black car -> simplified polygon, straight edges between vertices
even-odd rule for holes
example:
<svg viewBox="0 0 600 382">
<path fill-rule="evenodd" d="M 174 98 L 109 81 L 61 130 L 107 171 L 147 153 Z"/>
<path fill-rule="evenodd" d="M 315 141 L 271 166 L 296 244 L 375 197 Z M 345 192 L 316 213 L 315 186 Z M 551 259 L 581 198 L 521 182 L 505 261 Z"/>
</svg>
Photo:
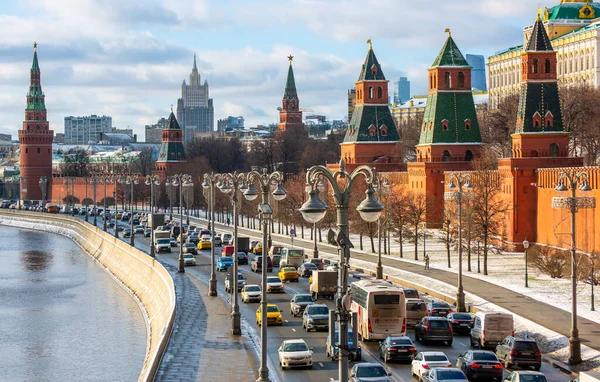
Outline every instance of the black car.
<svg viewBox="0 0 600 382">
<path fill-rule="evenodd" d="M 536 371 L 540 371 L 542 360 L 542 355 L 535 340 L 518 338 L 511 336 L 507 336 L 496 348 L 496 354 L 498 358 L 504 362 L 504 365 L 507 369 L 514 365 L 521 367 L 533 367 Z"/>
<path fill-rule="evenodd" d="M 473 318 L 470 314 L 466 313 L 453 312 L 446 316 L 447 320 L 451 323 L 454 333 L 459 333 L 466 334 L 470 333 L 470 330 L 473 324 Z"/>
<path fill-rule="evenodd" d="M 413 288 L 403 288 L 404 294 L 405 294 L 405 298 L 412 298 L 419 299 L 420 297 L 417 289 Z"/>
<path fill-rule="evenodd" d="M 317 266 L 315 264 L 309 263 L 303 263 L 298 269 L 298 273 L 300 277 L 308 277 L 312 275 L 312 272 L 318 270 Z"/>
<path fill-rule="evenodd" d="M 297 294 L 290 300 L 290 314 L 295 317 L 302 314 L 307 306 L 315 302 L 313 298 L 310 294 Z"/>
<path fill-rule="evenodd" d="M 254 272 L 262 272 L 262 261 L 263 255 L 258 255 L 260 256 L 255 256 L 252 262 L 251 263 L 251 270 Z M 272 262 L 271 258 L 267 256 L 267 272 L 272 272 L 273 268 Z"/>
<path fill-rule="evenodd" d="M 379 355 L 386 363 L 390 361 L 412 361 L 417 353 L 416 346 L 408 336 L 391 336 L 379 343 Z"/>
<path fill-rule="evenodd" d="M 468 382 L 468 380 L 464 373 L 460 370 L 456 368 L 441 368 L 437 367 L 428 370 L 421 378 L 421 382 L 442 382 L 450 380 L 454 382 L 461 381 Z"/>
<path fill-rule="evenodd" d="M 431 341 L 437 341 L 446 342 L 451 347 L 453 340 L 453 334 L 452 329 L 448 321 L 443 317 L 433 317 L 429 316 L 423 318 L 420 322 L 415 325 L 415 339 L 424 343 Z"/>
<path fill-rule="evenodd" d="M 469 380 L 482 378 L 498 381 L 502 380 L 504 368 L 494 353 L 490 351 L 480 350 L 471 350 L 459 355 L 456 362 L 456 367 L 462 370 Z"/>
<path fill-rule="evenodd" d="M 237 256 L 238 260 L 238 264 L 243 265 L 248 265 L 248 256 L 245 252 L 241 251 L 238 251 Z"/>
<path fill-rule="evenodd" d="M 428 315 L 431 316 L 437 316 L 444 317 L 448 314 L 453 312 L 454 311 L 452 306 L 447 303 L 443 301 L 437 301 L 431 300 L 428 304 Z"/>
<path fill-rule="evenodd" d="M 182 251 L 183 249 L 183 253 L 189 253 L 193 255 L 197 255 L 198 254 L 196 246 L 192 243 L 184 243 L 183 246 Z"/>
</svg>

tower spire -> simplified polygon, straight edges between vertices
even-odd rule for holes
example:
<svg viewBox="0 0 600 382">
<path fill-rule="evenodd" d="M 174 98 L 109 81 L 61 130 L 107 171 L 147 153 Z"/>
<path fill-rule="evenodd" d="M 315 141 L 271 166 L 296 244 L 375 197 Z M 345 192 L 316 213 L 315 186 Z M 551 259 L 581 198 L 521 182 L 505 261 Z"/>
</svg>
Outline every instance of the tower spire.
<svg viewBox="0 0 600 382">
<path fill-rule="evenodd" d="M 294 74 L 292 64 L 293 57 L 291 54 L 288 58 L 290 64 L 288 70 L 288 72 L 285 89 L 284 96 L 284 100 L 298 100 L 297 90 L 296 88 Z"/>
<path fill-rule="evenodd" d="M 194 52 L 194 57 L 193 70 L 196 71 L 197 71 L 196 55 Z"/>
<path fill-rule="evenodd" d="M 34 42 L 33 44 L 34 52 L 33 61 L 31 69 L 32 73 L 34 71 L 38 71 L 40 70 L 38 61 L 37 52 L 37 42 Z"/>
</svg>

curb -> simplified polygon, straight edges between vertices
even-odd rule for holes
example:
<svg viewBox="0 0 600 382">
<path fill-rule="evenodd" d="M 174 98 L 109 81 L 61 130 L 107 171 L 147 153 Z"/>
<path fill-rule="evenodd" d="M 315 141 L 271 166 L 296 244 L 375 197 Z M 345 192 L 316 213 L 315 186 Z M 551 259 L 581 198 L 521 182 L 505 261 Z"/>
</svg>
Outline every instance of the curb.
<svg viewBox="0 0 600 382">
<path fill-rule="evenodd" d="M 552 358 L 547 356 L 543 356 L 543 362 L 547 363 L 554 368 L 555 368 L 568 375 L 573 376 L 578 376 L 579 374 L 571 369 L 572 368 L 568 365 Z"/>
</svg>

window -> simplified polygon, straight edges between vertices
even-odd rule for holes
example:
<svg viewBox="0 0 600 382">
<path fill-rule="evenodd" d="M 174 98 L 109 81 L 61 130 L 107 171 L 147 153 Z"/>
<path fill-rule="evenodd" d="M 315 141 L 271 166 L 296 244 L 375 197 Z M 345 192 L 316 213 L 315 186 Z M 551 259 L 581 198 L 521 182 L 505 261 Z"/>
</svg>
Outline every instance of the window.
<svg viewBox="0 0 600 382">
<path fill-rule="evenodd" d="M 376 129 L 374 125 L 371 125 L 368 130 L 369 137 L 370 136 L 376 136 Z"/>
<path fill-rule="evenodd" d="M 450 72 L 445 72 L 445 86 L 446 88 L 450 88 L 451 86 L 451 76 Z"/>
<path fill-rule="evenodd" d="M 28 153 L 28 148 L 26 148 L 26 153 Z"/>
<path fill-rule="evenodd" d="M 536 150 L 532 150 L 531 153 L 531 157 L 538 157 L 539 155 L 538 151 Z"/>
<path fill-rule="evenodd" d="M 40 148 L 37 148 L 37 153 L 40 154 Z"/>
<path fill-rule="evenodd" d="M 550 143 L 549 149 L 550 157 L 558 157 L 559 155 L 559 148 L 558 144 L 554 143 L 552 143 L 551 145 Z"/>
<path fill-rule="evenodd" d="M 470 129 L 471 131 L 471 121 L 468 119 L 464 121 L 464 126 L 465 130 L 469 131 Z"/>
<path fill-rule="evenodd" d="M 473 154 L 471 150 L 467 150 L 465 153 L 465 161 L 469 162 L 473 160 Z"/>
<path fill-rule="evenodd" d="M 449 124 L 448 120 L 442 120 L 441 124 L 442 126 L 442 130 L 444 131 L 448 131 L 449 129 Z"/>
<path fill-rule="evenodd" d="M 377 93 L 378 97 L 378 99 L 384 98 L 383 97 L 383 91 L 382 87 L 378 87 Z"/>
<path fill-rule="evenodd" d="M 380 128 L 380 132 L 381 136 L 387 136 L 388 134 L 388 129 L 386 125 L 382 125 Z"/>
<path fill-rule="evenodd" d="M 450 152 L 447 150 L 445 150 L 442 155 L 442 162 L 448 162 L 450 160 L 451 156 Z"/>
<path fill-rule="evenodd" d="M 430 89 L 433 89 L 433 77 L 434 76 L 430 75 L 429 80 L 430 85 Z"/>
<path fill-rule="evenodd" d="M 372 99 L 373 97 L 373 88 L 371 87 L 369 87 L 369 99 Z"/>
<path fill-rule="evenodd" d="M 538 72 L 538 59 L 534 59 L 533 62 L 533 64 L 532 73 L 537 74 Z"/>
<path fill-rule="evenodd" d="M 545 63 L 545 73 L 550 73 L 551 71 L 551 60 L 548 58 L 546 58 Z"/>
<path fill-rule="evenodd" d="M 539 121 L 537 120 L 535 120 L 534 125 L 535 127 L 539 127 Z"/>
<path fill-rule="evenodd" d="M 465 76 L 463 72 L 459 72 L 458 77 L 458 87 L 460 88 L 464 88 L 465 86 Z"/>
</svg>

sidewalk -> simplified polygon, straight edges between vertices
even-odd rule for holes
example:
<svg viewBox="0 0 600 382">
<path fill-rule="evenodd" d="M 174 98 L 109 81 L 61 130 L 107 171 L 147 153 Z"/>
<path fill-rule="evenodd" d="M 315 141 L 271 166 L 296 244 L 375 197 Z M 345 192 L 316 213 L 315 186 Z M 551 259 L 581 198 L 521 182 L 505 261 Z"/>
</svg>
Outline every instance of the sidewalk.
<svg viewBox="0 0 600 382">
<path fill-rule="evenodd" d="M 463 286 L 466 293 L 470 293 L 559 334 L 569 337 L 571 328 L 571 313 L 551 305 L 539 301 L 501 286 L 463 274 Z M 398 269 L 422 276 L 426 276 L 450 285 L 457 285 L 457 274 L 440 269 L 433 269 L 425 271 L 422 264 L 418 264 L 385 255 L 382 260 L 384 266 Z M 579 334 L 582 344 L 600 352 L 600 324 L 578 316 L 578 324 Z M 351 250 L 352 259 L 373 263 L 377 262 L 377 255 L 363 251 Z M 309 240 L 297 238 L 293 239 L 295 245 L 312 251 L 313 243 Z M 332 255 L 337 255 L 335 247 L 319 242 L 318 247 L 320 252 Z M 273 234 L 273 240 L 287 245 L 291 245 L 290 237 Z M 238 227 L 240 234 L 258 237 L 260 232 Z M 217 229 L 232 230 L 231 226 L 216 223 Z"/>
<path fill-rule="evenodd" d="M 251 356 L 251 350 L 253 345 L 246 335 L 237 337 L 230 334 L 230 312 L 224 301 L 220 298 L 207 298 L 208 287 L 187 273 L 178 273 L 176 267 L 158 258 L 161 263 L 169 272 L 173 278 L 175 285 L 177 304 L 176 319 L 171 338 L 156 375 L 155 381 L 202 381 L 225 382 L 234 381 L 255 382 L 257 377 L 254 371 L 258 368 Z"/>
</svg>

